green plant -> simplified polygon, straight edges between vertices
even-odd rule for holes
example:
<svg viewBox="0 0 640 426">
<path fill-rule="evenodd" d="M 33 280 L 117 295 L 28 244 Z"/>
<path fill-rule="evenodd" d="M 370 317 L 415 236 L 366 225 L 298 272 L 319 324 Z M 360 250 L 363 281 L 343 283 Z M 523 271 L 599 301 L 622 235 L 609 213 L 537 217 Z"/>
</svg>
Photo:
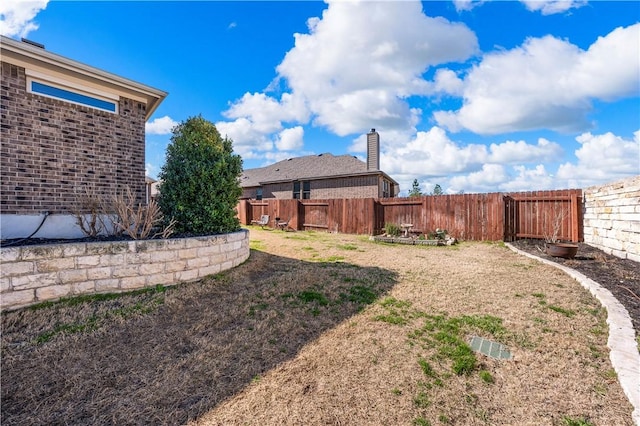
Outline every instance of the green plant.
<svg viewBox="0 0 640 426">
<path fill-rule="evenodd" d="M 431 426 L 431 423 L 427 420 L 421 417 L 419 417 L 414 419 L 413 424 L 416 426 Z"/>
<path fill-rule="evenodd" d="M 553 305 L 548 305 L 548 308 L 552 310 L 568 317 L 572 317 L 575 315 L 575 311 L 557 306 Z"/>
<path fill-rule="evenodd" d="M 485 370 L 481 370 L 479 373 L 480 378 L 486 383 L 491 384 L 495 382 L 495 380 L 491 374 L 491 373 Z"/>
<path fill-rule="evenodd" d="M 563 416 L 562 420 L 562 424 L 566 426 L 593 426 L 593 422 L 592 424 L 589 420 L 583 418 L 579 418 L 575 419 L 569 416 Z"/>
<path fill-rule="evenodd" d="M 385 223 L 384 230 L 385 230 L 385 234 L 389 236 L 395 237 L 399 236 L 401 231 L 400 227 L 396 224 L 392 223 Z"/>
<path fill-rule="evenodd" d="M 408 195 L 410 196 L 408 197 L 418 197 L 422 195 L 422 192 L 419 183 L 417 179 L 414 179 L 413 183 L 412 184 L 412 188 Z"/>
<path fill-rule="evenodd" d="M 159 175 L 161 182 L 158 203 L 165 217 L 165 222 L 175 220 L 175 232 L 180 233 L 204 234 L 232 232 L 239 229 L 239 221 L 236 215 L 235 207 L 242 192 L 238 179 L 242 171 L 242 161 L 239 155 L 233 155 L 232 139 L 222 138 L 214 125 L 200 116 L 190 118 L 175 127 L 167 151 L 166 161 Z"/>
</svg>

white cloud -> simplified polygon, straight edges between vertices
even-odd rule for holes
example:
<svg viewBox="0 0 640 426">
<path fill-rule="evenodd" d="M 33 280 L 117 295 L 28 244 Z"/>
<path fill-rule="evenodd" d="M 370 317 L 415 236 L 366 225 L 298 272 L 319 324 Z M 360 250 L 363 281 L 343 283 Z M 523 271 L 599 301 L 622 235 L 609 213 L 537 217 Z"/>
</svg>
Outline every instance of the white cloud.
<svg viewBox="0 0 640 426">
<path fill-rule="evenodd" d="M 304 131 L 301 126 L 296 126 L 296 127 L 285 129 L 281 131 L 275 143 L 276 146 L 279 151 L 289 151 L 300 150 L 303 146 L 303 141 Z"/>
<path fill-rule="evenodd" d="M 482 0 L 453 0 L 454 5 L 456 9 L 458 12 L 463 11 L 467 11 L 471 10 L 476 7 L 481 5 L 485 2 Z"/>
<path fill-rule="evenodd" d="M 295 34 L 295 45 L 277 68 L 277 75 L 267 90 L 284 85 L 290 91 L 278 99 L 262 93 L 246 94 L 232 105 L 224 114 L 227 119 L 247 120 L 240 125 L 228 125 L 229 136 L 243 144 L 254 143 L 249 138 L 276 133 L 284 127 L 282 123 L 307 124 L 312 119 L 314 125 L 326 127 L 330 131 L 341 136 L 364 132 L 373 126 L 384 128 L 389 131 L 413 130 L 423 111 L 409 107 L 406 97 L 417 94 L 424 94 L 434 90 L 434 84 L 426 81 L 421 75 L 431 66 L 465 59 L 477 52 L 478 44 L 475 34 L 464 25 L 424 15 L 421 3 L 417 1 L 387 2 L 350 1 L 328 1 L 328 7 L 319 18 L 308 19 L 308 34 Z M 458 92 L 455 74 L 444 70 L 439 81 L 440 91 Z M 242 128 L 244 133 L 233 133 Z"/>
<path fill-rule="evenodd" d="M 0 34 L 9 37 L 27 37 L 28 33 L 37 29 L 38 25 L 33 20 L 38 13 L 46 8 L 48 0 L 3 0 L 0 4 Z"/>
<path fill-rule="evenodd" d="M 426 132 L 418 132 L 412 140 L 403 144 L 397 143 L 387 147 L 381 154 L 381 168 L 391 175 L 404 175 L 428 177 L 437 176 L 445 176 L 449 174 L 464 172 L 479 169 L 487 157 L 487 151 L 485 145 L 472 145 L 462 146 L 449 139 L 445 131 L 437 126 Z"/>
<path fill-rule="evenodd" d="M 594 99 L 607 101 L 623 97 L 638 96 L 640 84 L 640 23 L 624 28 L 619 28 L 594 42 L 586 52 L 571 43 L 550 36 L 528 39 L 523 46 L 507 51 L 487 54 L 480 63 L 471 70 L 464 81 L 462 109 L 455 111 L 435 111 L 434 117 L 439 125 L 455 131 L 465 128 L 477 133 L 488 134 L 544 128 L 560 131 L 582 131 L 590 127 L 587 117 L 592 108 L 591 103 Z"/>
<path fill-rule="evenodd" d="M 258 151 L 268 151 L 273 149 L 273 142 L 263 133 L 256 130 L 252 122 L 247 118 L 240 118 L 231 122 L 219 122 L 215 124 L 216 128 L 223 137 L 228 137 L 232 139 L 234 151 L 239 154 L 244 158 L 259 158 Z"/>
<path fill-rule="evenodd" d="M 405 96 L 423 92 L 430 86 L 421 76 L 430 66 L 453 61 L 464 60 L 477 51 L 478 44 L 475 35 L 464 25 L 452 23 L 442 18 L 431 18 L 423 14 L 421 2 L 396 2 L 339 1 L 331 2 L 321 18 L 308 21 L 309 34 L 295 34 L 295 48 L 289 51 L 277 69 L 279 76 L 285 79 L 293 92 L 305 97 L 315 117 L 314 123 L 325 126 L 338 135 L 346 135 L 364 131 L 373 125 L 394 129 L 411 127 L 415 121 L 415 114 L 404 100 Z"/>
<path fill-rule="evenodd" d="M 526 162 L 527 163 L 542 161 L 552 161 L 563 155 L 562 147 L 558 144 L 547 140 L 543 138 L 539 138 L 537 145 L 531 145 L 522 140 L 517 142 L 513 141 L 507 141 L 500 144 L 491 144 L 489 148 L 490 154 L 488 161 L 495 163 L 509 164 Z"/>
<path fill-rule="evenodd" d="M 148 134 L 153 134 L 162 135 L 171 133 L 173 128 L 179 124 L 168 116 L 157 118 L 150 122 L 145 123 L 145 132 Z"/>
<path fill-rule="evenodd" d="M 464 84 L 463 80 L 458 77 L 456 73 L 450 70 L 446 69 L 440 69 L 435 73 L 434 84 L 434 91 L 439 92 L 446 93 L 446 94 L 459 96 L 463 94 Z"/>
<path fill-rule="evenodd" d="M 559 168 L 557 175 L 559 179 L 570 182 L 570 186 L 583 187 L 615 180 L 623 177 L 640 174 L 640 130 L 635 132 L 633 140 L 625 139 L 610 132 L 600 135 L 593 135 L 589 133 L 584 133 L 575 139 L 582 145 L 575 153 L 578 160 L 577 164 L 569 163 L 562 164 Z"/>
<path fill-rule="evenodd" d="M 462 144 L 451 140 L 443 129 L 436 126 L 425 132 L 418 132 L 409 142 L 402 141 L 397 138 L 390 143 L 384 143 L 381 156 L 381 168 L 392 175 L 420 176 L 424 179 L 435 176 L 443 176 L 474 172 L 479 172 L 485 165 L 511 165 L 534 164 L 546 161 L 553 161 L 564 154 L 560 144 L 540 138 L 536 144 L 531 144 L 524 141 L 507 141 L 500 143 L 493 143 L 488 148 L 483 144 Z M 357 139 L 358 146 L 364 146 L 364 141 Z M 488 171 L 495 172 L 496 168 L 489 168 Z M 486 170 L 481 176 L 486 175 Z M 387 138 L 385 133 L 385 142 Z"/>
<path fill-rule="evenodd" d="M 526 7 L 529 11 L 540 11 L 544 15 L 548 15 L 566 12 L 568 10 L 575 8 L 579 8 L 587 4 L 587 0 L 520 0 Z"/>
</svg>

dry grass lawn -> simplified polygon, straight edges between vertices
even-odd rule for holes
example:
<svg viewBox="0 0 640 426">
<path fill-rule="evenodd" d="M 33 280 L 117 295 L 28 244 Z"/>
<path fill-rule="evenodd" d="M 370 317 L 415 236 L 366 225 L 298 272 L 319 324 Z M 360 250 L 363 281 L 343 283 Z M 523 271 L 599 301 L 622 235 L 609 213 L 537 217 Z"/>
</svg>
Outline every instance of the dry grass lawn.
<svg viewBox="0 0 640 426">
<path fill-rule="evenodd" d="M 499 244 L 465 243 L 450 248 L 377 244 L 363 237 L 322 233 L 269 231 L 251 227 L 252 258 L 234 270 L 199 283 L 100 301 L 66 303 L 2 315 L 2 424 L 134 424 L 257 425 L 632 425 L 631 407 L 619 385 L 608 358 L 606 313 L 581 286 L 558 270 L 520 256 Z M 464 343 L 474 334 L 507 344 L 514 359 L 502 362 L 469 353 Z"/>
</svg>

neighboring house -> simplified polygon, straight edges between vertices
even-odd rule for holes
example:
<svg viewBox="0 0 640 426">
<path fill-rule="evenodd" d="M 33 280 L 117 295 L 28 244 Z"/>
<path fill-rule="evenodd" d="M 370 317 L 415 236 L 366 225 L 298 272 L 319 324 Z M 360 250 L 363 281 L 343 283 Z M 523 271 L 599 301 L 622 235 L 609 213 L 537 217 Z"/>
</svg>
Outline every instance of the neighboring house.
<svg viewBox="0 0 640 426">
<path fill-rule="evenodd" d="M 2 239 L 29 237 L 38 228 L 33 238 L 73 238 L 82 236 L 72 213 L 81 208 L 81 197 L 89 191 L 97 194 L 112 195 L 128 186 L 133 190 L 139 202 L 144 203 L 146 199 L 145 174 L 145 123 L 168 93 L 49 52 L 42 45 L 24 40 L 20 42 L 2 36 L 0 42 L 1 84 L 1 111 L 0 218 Z"/>
<path fill-rule="evenodd" d="M 243 190 L 242 199 L 278 198 L 283 199 L 324 199 L 347 198 L 385 198 L 398 196 L 399 184 L 379 168 L 379 153 L 380 137 L 374 128 L 367 135 L 367 159 L 366 163 L 351 155 L 343 155 L 337 156 L 327 153 L 287 159 L 265 167 L 245 170 L 241 177 L 240 184 Z"/>
</svg>

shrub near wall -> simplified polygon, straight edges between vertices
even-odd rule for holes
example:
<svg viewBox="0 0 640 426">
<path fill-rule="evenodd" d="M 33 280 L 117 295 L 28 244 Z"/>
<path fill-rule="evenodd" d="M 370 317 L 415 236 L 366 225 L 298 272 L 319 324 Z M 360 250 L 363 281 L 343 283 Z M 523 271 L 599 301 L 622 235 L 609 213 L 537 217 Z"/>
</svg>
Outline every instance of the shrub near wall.
<svg viewBox="0 0 640 426">
<path fill-rule="evenodd" d="M 121 292 L 158 285 L 168 285 L 196 280 L 237 266 L 249 258 L 249 234 L 247 230 L 232 233 L 210 236 L 161 240 L 145 240 L 117 242 L 98 242 L 12 247 L 0 248 L 0 257 L 2 264 L 0 279 L 0 310 L 13 309 L 63 297 L 85 294 Z"/>
<path fill-rule="evenodd" d="M 590 187 L 584 190 L 585 207 L 584 222 L 584 238 L 585 242 L 615 256 L 640 262 L 640 175 L 615 182 L 606 185 Z"/>
</svg>

